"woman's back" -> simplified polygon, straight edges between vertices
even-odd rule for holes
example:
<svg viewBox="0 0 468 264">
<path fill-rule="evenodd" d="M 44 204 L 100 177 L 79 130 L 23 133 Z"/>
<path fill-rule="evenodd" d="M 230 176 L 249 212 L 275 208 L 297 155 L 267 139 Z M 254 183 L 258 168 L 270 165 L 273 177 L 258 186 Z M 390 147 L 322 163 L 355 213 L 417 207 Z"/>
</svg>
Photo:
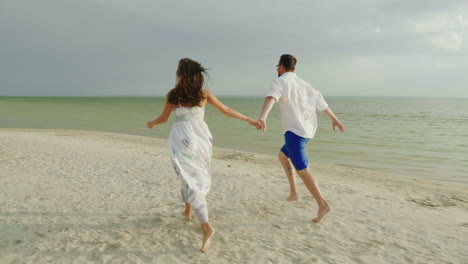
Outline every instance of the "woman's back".
<svg viewBox="0 0 468 264">
<path fill-rule="evenodd" d="M 173 108 L 173 110 L 175 114 L 175 120 L 176 122 L 185 121 L 204 121 L 205 107 L 195 106 L 193 107 L 181 107 Z"/>
</svg>

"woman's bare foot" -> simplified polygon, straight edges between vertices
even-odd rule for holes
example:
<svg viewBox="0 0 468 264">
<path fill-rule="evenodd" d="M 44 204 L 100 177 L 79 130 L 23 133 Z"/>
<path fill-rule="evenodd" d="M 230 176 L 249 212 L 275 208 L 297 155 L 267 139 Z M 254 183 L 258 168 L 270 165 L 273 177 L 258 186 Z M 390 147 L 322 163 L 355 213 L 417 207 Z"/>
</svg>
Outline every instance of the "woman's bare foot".
<svg viewBox="0 0 468 264">
<path fill-rule="evenodd" d="M 200 250 L 203 252 L 207 252 L 205 251 L 209 248 L 211 241 L 211 237 L 215 234 L 215 230 L 208 222 L 203 224 L 202 223 L 203 239 L 202 246 Z"/>
<path fill-rule="evenodd" d="M 316 218 L 312 220 L 315 223 L 319 223 L 323 218 L 326 215 L 331 211 L 331 207 L 326 203 L 324 203 L 326 204 L 320 207 L 319 208 L 318 214 Z"/>
<path fill-rule="evenodd" d="M 186 218 L 187 221 L 191 221 L 192 220 L 191 216 L 191 212 L 184 211 L 183 213 L 182 211 L 182 215 Z"/>
<path fill-rule="evenodd" d="M 287 198 L 287 202 L 288 201 L 290 202 L 299 200 L 299 198 L 297 194 L 289 194 L 291 195 Z"/>
<path fill-rule="evenodd" d="M 187 221 L 191 221 L 192 218 L 191 217 L 192 210 L 190 205 L 189 203 L 185 203 L 185 210 L 186 211 L 182 212 L 182 214 L 186 219 Z"/>
</svg>

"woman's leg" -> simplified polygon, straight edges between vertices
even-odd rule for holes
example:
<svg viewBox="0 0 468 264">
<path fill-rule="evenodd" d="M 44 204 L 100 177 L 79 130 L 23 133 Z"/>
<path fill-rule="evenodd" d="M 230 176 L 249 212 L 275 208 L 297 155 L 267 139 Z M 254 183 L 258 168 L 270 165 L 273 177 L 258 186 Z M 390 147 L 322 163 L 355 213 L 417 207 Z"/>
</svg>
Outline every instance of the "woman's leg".
<svg viewBox="0 0 468 264">
<path fill-rule="evenodd" d="M 215 233 L 215 229 L 211 226 L 209 222 L 204 222 L 206 223 L 202 223 L 201 226 L 203 234 L 202 246 L 200 250 L 203 252 L 205 252 L 209 247 L 211 242 L 211 238 Z"/>
<path fill-rule="evenodd" d="M 185 202 L 185 211 L 183 212 L 182 213 L 183 216 L 186 217 L 186 220 L 189 221 L 191 220 L 192 209 L 189 203 Z"/>
<path fill-rule="evenodd" d="M 193 209 L 194 213 L 198 220 L 201 224 L 201 226 L 203 234 L 202 245 L 200 251 L 205 252 L 209 247 L 211 242 L 211 238 L 214 234 L 215 233 L 215 229 L 213 228 L 209 222 L 208 210 L 205 195 L 200 195 L 196 201 L 197 201 L 196 206 L 192 204 Z"/>
</svg>

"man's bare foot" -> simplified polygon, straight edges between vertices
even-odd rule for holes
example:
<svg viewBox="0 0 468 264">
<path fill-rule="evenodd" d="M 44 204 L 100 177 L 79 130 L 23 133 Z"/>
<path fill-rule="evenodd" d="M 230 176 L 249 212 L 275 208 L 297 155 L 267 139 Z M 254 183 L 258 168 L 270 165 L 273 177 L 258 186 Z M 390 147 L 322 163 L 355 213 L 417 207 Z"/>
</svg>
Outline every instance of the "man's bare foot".
<svg viewBox="0 0 468 264">
<path fill-rule="evenodd" d="M 206 251 L 209 247 L 211 242 L 211 238 L 215 233 L 215 229 L 211 227 L 212 226 L 208 224 L 204 226 L 202 224 L 203 235 L 203 239 L 202 246 L 200 250 L 203 252 L 207 252 Z"/>
<path fill-rule="evenodd" d="M 319 208 L 318 214 L 316 218 L 312 220 L 315 223 L 319 223 L 323 218 L 326 215 L 331 211 L 331 207 L 326 203 L 324 206 L 320 207 Z"/>
<path fill-rule="evenodd" d="M 299 200 L 298 196 L 297 195 L 297 194 L 292 194 L 287 198 L 287 202 L 288 200 L 290 202 Z"/>
<path fill-rule="evenodd" d="M 182 215 L 186 218 L 187 221 L 191 221 L 192 220 L 191 216 L 191 212 L 188 212 L 184 211 L 183 213 L 182 211 Z"/>
</svg>

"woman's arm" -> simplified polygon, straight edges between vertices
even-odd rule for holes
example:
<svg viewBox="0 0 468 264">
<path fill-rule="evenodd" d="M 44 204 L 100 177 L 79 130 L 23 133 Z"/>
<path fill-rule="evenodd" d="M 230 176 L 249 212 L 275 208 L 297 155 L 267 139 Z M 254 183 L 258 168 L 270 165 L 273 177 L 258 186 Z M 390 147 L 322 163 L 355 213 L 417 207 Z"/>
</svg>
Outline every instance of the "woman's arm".
<svg viewBox="0 0 468 264">
<path fill-rule="evenodd" d="M 147 122 L 147 128 L 151 129 L 156 125 L 158 125 L 166 122 L 168 119 L 172 110 L 172 106 L 168 101 L 168 96 L 166 96 L 166 100 L 165 105 L 163 111 L 159 117 L 158 117 L 154 120 Z"/>
<path fill-rule="evenodd" d="M 207 102 L 213 106 L 214 108 L 223 114 L 229 117 L 246 121 L 251 125 L 256 127 L 258 126 L 258 122 L 244 115 L 229 107 L 225 105 L 220 101 L 217 98 L 213 93 L 208 90 L 205 90 L 207 98 Z"/>
</svg>

